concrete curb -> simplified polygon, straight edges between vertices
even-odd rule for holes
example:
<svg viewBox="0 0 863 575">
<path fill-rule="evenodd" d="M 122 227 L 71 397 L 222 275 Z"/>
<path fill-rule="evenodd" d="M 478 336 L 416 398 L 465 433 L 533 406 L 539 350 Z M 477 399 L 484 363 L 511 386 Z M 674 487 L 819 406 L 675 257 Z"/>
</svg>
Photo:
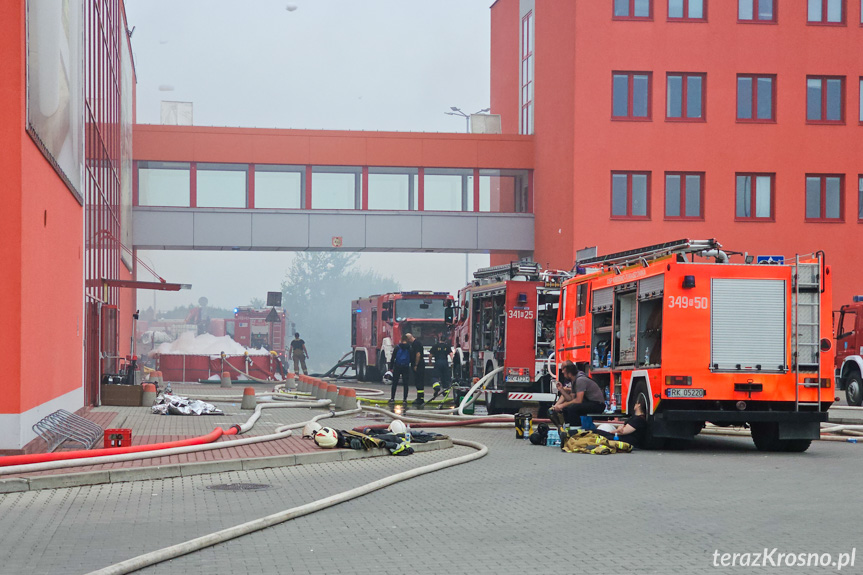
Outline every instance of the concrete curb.
<svg viewBox="0 0 863 575">
<path fill-rule="evenodd" d="M 22 478 L 14 477 L 0 480 L 0 494 L 126 482 L 162 479 L 206 474 L 323 463 L 330 463 L 386 456 L 390 456 L 389 451 L 385 449 L 372 449 L 368 451 L 346 449 L 333 450 L 255 458 L 173 464 L 158 466 L 112 469 L 77 473 L 57 474 Z M 415 452 L 428 452 L 454 447 L 450 438 L 425 444 L 413 444 Z"/>
</svg>

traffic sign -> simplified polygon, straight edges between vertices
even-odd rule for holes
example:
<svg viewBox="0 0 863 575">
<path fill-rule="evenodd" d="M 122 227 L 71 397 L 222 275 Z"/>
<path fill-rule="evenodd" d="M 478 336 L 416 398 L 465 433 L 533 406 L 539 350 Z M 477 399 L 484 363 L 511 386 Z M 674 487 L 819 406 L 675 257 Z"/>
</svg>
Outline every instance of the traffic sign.
<svg viewBox="0 0 863 575">
<path fill-rule="evenodd" d="M 775 256 L 759 255 L 756 260 L 758 264 L 767 264 L 784 265 L 784 256 Z"/>
</svg>

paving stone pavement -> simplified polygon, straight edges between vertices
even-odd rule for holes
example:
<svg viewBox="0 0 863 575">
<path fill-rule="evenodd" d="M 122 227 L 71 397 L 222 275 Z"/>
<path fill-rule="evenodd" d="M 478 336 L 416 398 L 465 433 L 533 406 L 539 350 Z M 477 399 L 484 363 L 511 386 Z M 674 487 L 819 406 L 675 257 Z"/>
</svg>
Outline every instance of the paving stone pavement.
<svg viewBox="0 0 863 575">
<path fill-rule="evenodd" d="M 525 573 L 547 571 L 562 573 L 834 573 L 832 568 L 714 568 L 713 551 L 744 553 L 776 547 L 782 552 L 849 553 L 860 539 L 862 500 L 856 490 L 863 467 L 860 445 L 818 442 L 806 454 L 763 454 L 755 450 L 748 438 L 701 437 L 687 450 L 600 456 L 568 454 L 515 439 L 513 430 L 449 428 L 447 434 L 488 444 L 491 453 L 483 459 L 404 482 L 309 516 L 140 571 L 147 574 L 199 573 L 235 575 L 250 573 Z M 85 573 L 114 562 L 337 493 L 408 468 L 470 452 L 466 447 L 395 457 L 14 494 L 0 496 L 0 573 Z M 274 487 L 260 492 L 212 492 L 205 486 L 231 482 L 267 483 Z M 369 420 L 343 418 L 338 423 L 343 429 Z M 863 572 L 860 548 L 855 566 L 839 573 Z"/>
</svg>

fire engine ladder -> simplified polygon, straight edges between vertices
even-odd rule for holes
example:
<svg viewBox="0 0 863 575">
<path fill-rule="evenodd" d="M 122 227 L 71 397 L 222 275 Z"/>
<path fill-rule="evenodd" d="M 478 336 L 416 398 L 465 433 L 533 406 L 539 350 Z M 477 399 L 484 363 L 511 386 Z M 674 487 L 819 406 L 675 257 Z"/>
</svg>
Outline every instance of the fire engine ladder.
<svg viewBox="0 0 863 575">
<path fill-rule="evenodd" d="M 683 239 L 675 241 L 643 247 L 631 250 L 592 257 L 576 261 L 576 266 L 587 267 L 594 265 L 619 266 L 624 267 L 635 264 L 642 260 L 650 260 L 672 254 L 683 254 L 696 253 L 714 249 L 721 249 L 721 244 L 714 239 L 698 240 Z"/>
<path fill-rule="evenodd" d="M 794 268 L 792 277 L 793 283 L 792 329 L 793 363 L 795 374 L 795 408 L 798 412 L 801 406 L 815 406 L 820 407 L 821 401 L 820 323 L 821 312 L 820 305 L 821 293 L 820 274 L 823 264 L 823 254 L 818 253 L 816 263 L 801 263 L 799 255 L 795 256 Z M 818 402 L 800 402 L 800 387 L 809 388 L 816 387 L 818 391 Z M 814 379 L 810 376 L 813 372 L 817 375 Z M 808 373 L 810 377 L 804 377 Z"/>
<path fill-rule="evenodd" d="M 516 262 L 496 266 L 492 266 L 479 269 L 474 272 L 474 278 L 478 280 L 495 280 L 500 281 L 506 279 L 513 279 L 519 276 L 523 276 L 528 280 L 535 280 L 539 279 L 541 269 L 539 263 L 521 260 Z"/>
</svg>

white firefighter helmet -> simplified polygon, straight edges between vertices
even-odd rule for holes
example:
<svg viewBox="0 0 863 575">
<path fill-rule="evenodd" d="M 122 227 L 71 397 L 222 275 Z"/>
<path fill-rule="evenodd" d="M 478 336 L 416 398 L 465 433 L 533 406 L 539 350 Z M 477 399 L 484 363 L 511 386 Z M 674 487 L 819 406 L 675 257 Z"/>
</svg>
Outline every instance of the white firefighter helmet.
<svg viewBox="0 0 863 575">
<path fill-rule="evenodd" d="M 388 431 L 395 434 L 402 434 L 406 432 L 406 426 L 403 421 L 398 419 L 394 419 L 388 426 Z"/>
<path fill-rule="evenodd" d="M 302 431 L 302 437 L 307 438 L 312 438 L 316 432 L 322 428 L 320 424 L 315 421 L 309 421 L 304 427 Z"/>
<path fill-rule="evenodd" d="M 338 442 L 338 434 L 334 429 L 327 427 L 323 427 L 314 433 L 314 440 L 317 445 L 322 448 L 332 448 L 336 446 Z"/>
<path fill-rule="evenodd" d="M 393 380 L 393 375 L 392 371 L 388 370 L 384 373 L 383 377 L 384 381 L 388 382 L 392 382 Z"/>
</svg>

